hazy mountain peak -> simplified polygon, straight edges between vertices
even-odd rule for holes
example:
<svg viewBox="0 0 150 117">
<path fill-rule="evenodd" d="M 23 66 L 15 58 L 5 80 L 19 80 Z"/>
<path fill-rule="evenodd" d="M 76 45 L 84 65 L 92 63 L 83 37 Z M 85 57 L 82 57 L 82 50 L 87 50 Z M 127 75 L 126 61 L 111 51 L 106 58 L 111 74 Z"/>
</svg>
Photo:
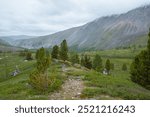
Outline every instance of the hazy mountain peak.
<svg viewBox="0 0 150 117">
<path fill-rule="evenodd" d="M 141 44 L 141 41 L 143 45 L 146 41 L 141 40 L 144 38 L 142 38 L 147 32 L 150 26 L 150 5 L 145 5 L 145 6 L 137 8 L 126 13 L 118 15 L 114 15 L 102 17 L 97 19 L 82 26 L 74 28 L 55 33 L 50 35 L 38 37 L 27 40 L 26 39 L 22 40 L 18 40 L 13 43 L 14 45 L 28 48 L 32 48 L 47 47 L 51 47 L 55 45 L 56 44 L 60 44 L 60 43 L 63 39 L 67 39 L 69 46 L 76 47 L 79 49 L 106 49 L 113 48 L 121 46 L 128 46 L 128 45 L 137 43 Z"/>
</svg>

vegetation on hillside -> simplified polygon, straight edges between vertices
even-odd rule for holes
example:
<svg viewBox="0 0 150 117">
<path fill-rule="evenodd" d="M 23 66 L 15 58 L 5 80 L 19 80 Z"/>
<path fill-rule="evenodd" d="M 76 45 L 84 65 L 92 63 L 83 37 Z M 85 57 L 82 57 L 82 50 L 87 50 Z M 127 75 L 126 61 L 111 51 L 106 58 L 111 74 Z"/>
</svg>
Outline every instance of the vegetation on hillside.
<svg viewBox="0 0 150 117">
<path fill-rule="evenodd" d="M 147 49 L 142 51 L 141 52 L 141 53 L 136 56 L 131 66 L 131 77 L 132 81 L 141 85 L 147 88 L 148 89 L 150 89 L 150 29 L 149 32 L 148 37 L 149 37 L 147 45 Z"/>
<path fill-rule="evenodd" d="M 79 53 L 71 52 L 69 50 L 66 40 L 62 40 L 64 41 L 59 45 L 54 46 L 51 53 L 47 49 L 41 48 L 36 51 L 26 50 L 14 53 L 0 53 L 0 99 L 48 99 L 48 95 L 51 95 L 55 90 L 60 90 L 62 85 L 65 81 L 65 78 L 70 79 L 70 78 L 74 79 L 77 78 L 84 81 L 86 87 L 83 91 L 81 95 L 81 99 L 90 99 L 88 98 L 97 99 L 150 99 L 150 91 L 147 90 L 149 86 L 144 84 L 147 89 L 143 88 L 139 82 L 133 81 L 141 75 L 141 74 L 146 75 L 141 78 L 146 78 L 149 74 L 148 70 L 150 65 L 149 62 L 149 55 L 148 55 L 150 48 L 150 40 L 148 43 L 147 50 L 138 55 L 138 53 L 144 48 L 134 48 L 134 52 L 132 48 L 117 49 L 101 51 L 89 51 Z M 17 76 L 11 76 L 11 73 L 16 69 L 16 65 L 20 72 Z M 131 75 L 134 73 L 137 77 L 131 76 L 133 79 L 130 79 L 130 72 L 129 68 L 131 64 L 132 63 L 131 71 Z M 108 71 L 109 75 L 103 73 L 104 68 Z M 140 61 L 138 65 L 134 63 L 137 59 L 136 58 Z M 142 80 L 142 83 L 149 80 L 147 79 Z M 132 60 L 135 57 L 133 64 Z"/>
</svg>

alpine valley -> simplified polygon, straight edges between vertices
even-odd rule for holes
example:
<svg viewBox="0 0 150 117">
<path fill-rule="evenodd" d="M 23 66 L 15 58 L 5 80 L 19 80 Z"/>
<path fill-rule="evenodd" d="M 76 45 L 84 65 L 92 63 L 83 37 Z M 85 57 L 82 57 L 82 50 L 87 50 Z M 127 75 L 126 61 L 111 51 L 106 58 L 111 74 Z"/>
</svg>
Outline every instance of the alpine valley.
<svg viewBox="0 0 150 117">
<path fill-rule="evenodd" d="M 11 39 L 11 37 L 0 37 L 2 39 L 6 40 L 10 45 L 31 49 L 36 49 L 42 47 L 48 48 L 61 43 L 63 39 L 66 39 L 70 47 L 80 50 L 102 50 L 115 48 L 122 47 L 127 47 L 133 45 L 146 45 L 147 40 L 146 35 L 150 26 L 150 5 L 146 5 L 148 6 L 143 6 L 135 9 L 123 14 L 101 17 L 93 21 L 81 26 L 77 27 L 73 27 L 73 28 L 62 31 L 52 34 L 44 36 L 35 37 L 27 36 L 19 36 Z"/>
</svg>

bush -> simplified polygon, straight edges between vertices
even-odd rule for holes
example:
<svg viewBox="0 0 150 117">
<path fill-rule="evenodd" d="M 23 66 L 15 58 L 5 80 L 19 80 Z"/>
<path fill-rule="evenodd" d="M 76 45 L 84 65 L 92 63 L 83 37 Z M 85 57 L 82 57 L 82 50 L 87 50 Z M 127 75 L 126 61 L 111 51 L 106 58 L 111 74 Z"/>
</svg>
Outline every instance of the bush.
<svg viewBox="0 0 150 117">
<path fill-rule="evenodd" d="M 48 87 L 51 83 L 52 82 L 48 79 L 48 75 L 37 72 L 39 71 L 34 71 L 31 75 L 30 73 L 29 81 L 30 85 L 36 89 L 40 91 L 46 91 Z"/>
<path fill-rule="evenodd" d="M 27 52 L 26 55 L 26 60 L 33 60 L 32 55 L 32 53 L 31 52 Z"/>
</svg>

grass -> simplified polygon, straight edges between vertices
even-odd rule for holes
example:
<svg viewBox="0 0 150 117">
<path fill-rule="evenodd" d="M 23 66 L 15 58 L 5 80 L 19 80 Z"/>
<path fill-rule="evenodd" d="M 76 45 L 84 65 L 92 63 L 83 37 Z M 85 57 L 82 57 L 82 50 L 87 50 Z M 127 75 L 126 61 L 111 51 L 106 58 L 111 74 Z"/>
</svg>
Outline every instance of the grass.
<svg viewBox="0 0 150 117">
<path fill-rule="evenodd" d="M 48 99 L 48 95 L 56 90 L 58 90 L 62 87 L 61 86 L 65 80 L 65 76 L 61 75 L 60 71 L 57 69 L 61 66 L 57 64 L 52 64 L 50 68 L 48 69 L 50 76 L 50 78 L 55 78 L 55 80 L 53 84 L 52 84 L 47 92 L 42 93 L 32 88 L 28 83 L 29 78 L 29 74 L 34 70 L 35 64 L 36 61 L 34 60 L 25 62 L 23 57 L 19 57 L 17 54 L 13 54 L 7 53 L 6 57 L 7 55 L 7 72 L 8 77 L 6 79 L 5 76 L 5 72 L 4 65 L 6 61 L 6 59 L 1 59 L 0 62 L 0 71 L 1 69 L 0 78 L 0 99 L 13 99 L 18 100 L 22 99 L 29 100 L 29 99 L 33 100 L 40 99 Z M 20 72 L 20 74 L 14 77 L 9 74 L 14 70 L 16 65 L 18 65 Z M 0 56 L 2 58 L 5 56 L 3 55 Z"/>
<path fill-rule="evenodd" d="M 100 73 L 93 70 L 88 70 L 82 67 L 77 67 L 69 64 L 65 65 L 69 67 L 65 74 L 62 71 L 62 62 L 52 62 L 48 70 L 48 71 L 50 78 L 55 78 L 55 82 L 51 86 L 47 92 L 42 93 L 34 89 L 28 84 L 29 74 L 34 70 L 36 61 L 34 60 L 25 62 L 23 57 L 19 57 L 17 53 L 6 53 L 5 56 L 2 52 L 0 55 L 0 68 L 0 99 L 18 99 L 35 100 L 39 99 L 44 100 L 48 99 L 48 95 L 54 92 L 55 91 L 60 90 L 61 86 L 64 82 L 65 81 L 67 76 L 72 76 L 72 78 L 74 78 L 73 76 L 78 77 L 78 76 L 84 80 L 86 86 L 81 97 L 88 99 L 90 98 L 93 99 L 127 99 L 131 100 L 146 99 L 150 100 L 150 91 L 144 88 L 137 84 L 133 83 L 130 79 L 130 65 L 132 61 L 134 56 L 137 55 L 142 48 L 133 51 L 129 49 L 112 50 L 98 51 L 86 52 L 86 54 L 90 55 L 92 59 L 93 58 L 95 54 L 99 54 L 102 58 L 103 62 L 103 66 L 105 65 L 105 61 L 109 58 L 112 64 L 113 62 L 114 64 L 114 70 L 111 70 L 111 75 L 104 75 Z M 17 65 L 21 72 L 20 74 L 14 77 L 10 76 L 10 73 L 15 70 L 15 69 L 16 64 Z M 128 69 L 127 71 L 123 71 L 121 70 L 122 66 L 124 63 L 126 64 Z"/>
<path fill-rule="evenodd" d="M 133 59 L 130 59 L 133 57 L 127 57 L 127 52 L 130 50 L 123 50 L 123 52 L 120 51 L 122 50 L 118 50 L 117 56 L 119 55 L 121 54 L 121 55 L 122 57 L 115 57 L 116 55 L 113 54 L 114 50 L 107 50 L 105 54 L 104 52 L 96 52 L 100 54 L 102 53 L 103 65 L 104 66 L 106 59 L 110 58 L 111 63 L 114 63 L 114 70 L 111 70 L 111 75 L 104 75 L 95 71 L 92 70 L 86 74 L 84 80 L 86 81 L 86 85 L 87 87 L 83 92 L 83 97 L 93 98 L 100 99 L 127 99 L 131 100 L 145 99 L 150 99 L 150 91 L 144 88 L 137 84 L 133 83 L 130 79 L 130 66 Z M 122 65 L 125 63 L 127 66 L 128 70 L 126 71 L 122 71 Z M 105 56 L 109 53 L 109 52 L 112 57 L 113 58 Z M 123 56 L 121 53 L 124 53 L 124 55 Z M 90 53 L 88 54 L 92 54 L 94 53 Z M 138 52 L 139 51 L 135 52 L 138 53 Z M 136 55 L 135 53 L 134 56 Z"/>
<path fill-rule="evenodd" d="M 138 85 L 130 81 L 127 76 L 127 78 L 123 78 L 126 77 L 124 75 L 128 76 L 124 73 L 122 75 L 123 77 L 120 76 L 121 72 L 118 76 L 116 75 L 115 77 L 110 75 L 111 76 L 106 76 L 99 73 L 94 72 L 96 71 L 92 71 L 86 75 L 84 80 L 88 81 L 86 83 L 86 84 L 88 87 L 88 88 L 84 90 L 83 95 L 84 95 L 91 98 L 92 97 L 99 97 L 101 95 L 108 95 L 115 98 L 128 99 L 150 99 L 150 91 L 145 89 Z"/>
<path fill-rule="evenodd" d="M 100 57 L 114 58 L 125 58 L 130 59 L 128 58 L 133 59 L 135 56 L 136 55 L 142 50 L 146 48 L 141 47 L 143 48 L 139 48 L 133 49 L 134 48 L 126 49 L 115 49 L 109 50 L 95 51 L 85 52 L 85 54 L 90 55 L 92 57 L 96 54 L 98 54 L 102 56 Z"/>
</svg>

